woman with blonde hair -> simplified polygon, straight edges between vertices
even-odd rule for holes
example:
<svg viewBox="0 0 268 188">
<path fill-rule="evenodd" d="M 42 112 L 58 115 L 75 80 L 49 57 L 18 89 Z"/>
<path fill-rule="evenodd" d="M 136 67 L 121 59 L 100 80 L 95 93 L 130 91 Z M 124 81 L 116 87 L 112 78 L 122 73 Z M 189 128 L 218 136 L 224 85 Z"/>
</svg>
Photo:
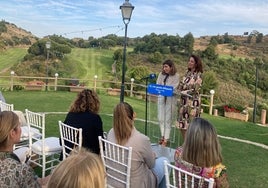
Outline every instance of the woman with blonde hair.
<svg viewBox="0 0 268 188">
<path fill-rule="evenodd" d="M 227 179 L 226 167 L 222 163 L 223 160 L 221 152 L 221 147 L 217 135 L 215 128 L 208 121 L 201 118 L 194 118 L 189 127 L 186 133 L 184 144 L 176 149 L 174 157 L 176 166 L 190 172 L 201 176 L 207 178 L 214 178 L 216 183 L 213 186 L 218 188 L 223 187 L 225 188 L 230 186 Z"/>
<path fill-rule="evenodd" d="M 54 170 L 48 183 L 48 188 L 102 188 L 106 187 L 105 175 L 105 171 L 104 166 L 99 156 L 86 150 L 82 148 L 80 152 L 72 152 L 72 154 L 58 165 Z"/>
<path fill-rule="evenodd" d="M 164 166 L 164 160 L 168 160 L 167 158 L 163 157 L 156 158 L 155 154 L 152 150 L 150 139 L 146 136 L 137 130 L 134 125 L 134 121 L 136 114 L 133 109 L 132 106 L 125 102 L 121 102 L 114 108 L 113 119 L 113 128 L 109 132 L 107 136 L 107 140 L 120 145 L 127 147 L 132 147 L 131 175 L 130 182 L 130 188 L 146 188 L 165 187 Z M 123 185 L 114 185 L 114 187 L 120 187 Z"/>
<path fill-rule="evenodd" d="M 26 163 L 22 163 L 19 159 L 13 152 L 13 148 L 15 144 L 20 142 L 21 132 L 21 127 L 18 116 L 14 112 L 10 111 L 2 111 L 0 114 L 0 182 L 1 188 L 10 188 L 8 187 L 17 188 L 37 188 L 41 185 L 37 182 L 42 179 L 37 179 L 32 168 Z"/>
<path fill-rule="evenodd" d="M 82 128 L 82 146 L 88 149 L 92 152 L 98 154 L 100 153 L 99 143 L 98 140 L 98 136 L 103 136 L 103 126 L 101 118 L 98 113 L 100 108 L 100 102 L 96 92 L 90 89 L 85 89 L 78 93 L 76 98 L 72 104 L 71 103 L 70 109 L 64 121 L 65 124 L 72 126 L 76 128 Z M 73 147 L 73 143 L 64 143 L 66 144 L 71 148 Z M 59 158 L 62 159 L 62 156 Z"/>
</svg>

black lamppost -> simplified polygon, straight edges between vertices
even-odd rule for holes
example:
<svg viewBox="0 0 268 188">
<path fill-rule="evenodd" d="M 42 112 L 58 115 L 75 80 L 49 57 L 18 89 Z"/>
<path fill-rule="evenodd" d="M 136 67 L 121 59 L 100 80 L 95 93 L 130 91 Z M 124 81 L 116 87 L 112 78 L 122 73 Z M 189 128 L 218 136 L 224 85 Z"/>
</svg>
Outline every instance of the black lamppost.
<svg viewBox="0 0 268 188">
<path fill-rule="evenodd" d="M 49 55 L 49 51 L 51 46 L 51 42 L 49 41 L 47 41 L 46 44 L 47 53 L 46 64 L 46 87 L 45 89 L 47 92 L 48 88 L 48 65 Z"/>
<path fill-rule="evenodd" d="M 127 28 L 128 24 L 130 21 L 133 9 L 134 9 L 134 5 L 133 7 L 129 2 L 129 0 L 125 0 L 125 2 L 120 7 L 122 14 L 123 21 L 125 25 L 125 31 L 124 46 L 123 55 L 122 72 L 122 78 L 121 87 L 120 98 L 120 102 L 124 102 L 124 100 L 125 78 L 126 54 L 127 34 Z"/>
<path fill-rule="evenodd" d="M 257 122 L 256 121 L 256 111 L 257 107 L 256 100 L 257 90 L 258 76 L 258 67 L 256 63 L 255 81 L 255 89 L 254 98 L 254 102 L 253 117 L 253 123 Z"/>
<path fill-rule="evenodd" d="M 262 65 L 263 61 L 262 63 L 262 59 L 255 59 L 254 63 L 255 63 L 256 68 L 255 77 L 255 89 L 254 98 L 254 102 L 253 117 L 253 123 L 257 122 L 256 121 L 257 104 L 257 93 L 258 77 L 258 66 Z"/>
</svg>

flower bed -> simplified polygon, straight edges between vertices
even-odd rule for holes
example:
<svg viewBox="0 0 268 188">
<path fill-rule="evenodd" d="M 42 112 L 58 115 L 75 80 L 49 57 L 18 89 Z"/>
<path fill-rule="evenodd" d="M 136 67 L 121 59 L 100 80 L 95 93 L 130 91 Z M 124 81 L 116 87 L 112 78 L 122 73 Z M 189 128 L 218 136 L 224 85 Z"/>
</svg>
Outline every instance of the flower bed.
<svg viewBox="0 0 268 188">
<path fill-rule="evenodd" d="M 119 96 L 121 91 L 121 89 L 113 88 L 108 88 L 107 91 L 108 95 L 117 96 Z"/>
<path fill-rule="evenodd" d="M 248 119 L 248 114 L 246 109 L 243 110 L 240 106 L 240 108 L 230 107 L 232 106 L 225 105 L 224 108 L 224 116 L 229 118 L 236 119 L 243 121 L 246 121 L 247 123 Z"/>
<path fill-rule="evenodd" d="M 37 91 L 42 90 L 43 90 L 45 83 L 41 81 L 31 81 L 30 83 L 29 81 L 25 87 L 25 90 L 39 90 Z"/>
<path fill-rule="evenodd" d="M 70 89 L 71 92 L 80 92 L 84 90 L 86 88 L 83 86 L 71 86 Z"/>
<path fill-rule="evenodd" d="M 248 119 L 248 114 L 244 114 L 235 112 L 224 112 L 224 116 L 229 118 L 236 119 L 243 121 L 246 121 L 247 123 Z"/>
</svg>

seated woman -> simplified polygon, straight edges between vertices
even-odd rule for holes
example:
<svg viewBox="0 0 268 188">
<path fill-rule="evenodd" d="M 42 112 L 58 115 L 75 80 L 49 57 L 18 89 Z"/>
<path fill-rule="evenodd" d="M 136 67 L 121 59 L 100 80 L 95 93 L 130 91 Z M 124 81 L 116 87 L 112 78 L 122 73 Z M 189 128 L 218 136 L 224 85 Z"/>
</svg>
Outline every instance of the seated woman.
<svg viewBox="0 0 268 188">
<path fill-rule="evenodd" d="M 89 152 L 83 148 L 78 153 L 74 152 L 67 158 L 59 164 L 53 172 L 47 186 L 49 188 L 105 188 L 105 171 L 104 166 L 99 156 L 93 153 Z"/>
<path fill-rule="evenodd" d="M 79 93 L 78 94 L 74 102 L 71 104 L 70 109 L 64 121 L 65 124 L 72 126 L 76 128 L 82 128 L 82 146 L 86 148 L 92 152 L 98 154 L 100 153 L 98 138 L 98 136 L 103 136 L 103 127 L 101 118 L 98 114 L 100 106 L 100 102 L 96 92 L 93 91 L 89 89 L 85 89 Z M 72 143 L 67 143 L 68 147 L 72 147 Z"/>
<path fill-rule="evenodd" d="M 163 157 L 156 158 L 155 154 L 152 150 L 150 141 L 148 137 L 141 133 L 135 128 L 134 124 L 134 120 L 136 115 L 132 107 L 128 103 L 122 102 L 117 105 L 114 110 L 113 119 L 113 128 L 109 132 L 107 136 L 107 140 L 120 145 L 128 147 L 132 147 L 132 156 L 131 169 L 130 188 L 145 188 L 166 187 L 165 183 L 164 168 L 164 160 L 168 160 L 167 158 Z M 114 187 L 122 187 L 122 185 L 114 185 Z"/>
<path fill-rule="evenodd" d="M 2 111 L 0 114 L 0 184 L 2 188 L 31 188 L 36 188 L 40 187 L 40 186 L 32 168 L 26 163 L 21 163 L 19 159 L 13 152 L 13 148 L 16 143 L 20 142 L 21 132 L 21 127 L 18 116 L 14 112 L 10 111 Z"/>
<path fill-rule="evenodd" d="M 185 140 L 183 146 L 177 148 L 174 158 L 176 166 L 183 169 L 187 171 L 201 176 L 207 178 L 214 178 L 215 180 L 214 187 L 220 188 L 221 187 L 226 188 L 230 186 L 227 179 L 226 167 L 222 164 L 222 160 L 221 147 L 217 135 L 215 128 L 207 121 L 201 118 L 194 118 L 189 127 L 187 131 L 185 136 Z"/>
</svg>

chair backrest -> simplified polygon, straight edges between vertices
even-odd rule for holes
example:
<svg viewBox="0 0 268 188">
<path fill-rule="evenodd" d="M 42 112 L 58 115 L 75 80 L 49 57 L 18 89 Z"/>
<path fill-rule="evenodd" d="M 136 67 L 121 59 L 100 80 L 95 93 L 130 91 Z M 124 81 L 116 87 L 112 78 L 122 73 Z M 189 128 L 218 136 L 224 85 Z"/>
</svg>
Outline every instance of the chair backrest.
<svg viewBox="0 0 268 188">
<path fill-rule="evenodd" d="M 79 151 L 81 149 L 82 145 L 82 128 L 78 128 L 72 127 L 60 121 L 57 123 L 59 124 L 60 136 L 62 148 L 63 160 L 67 157 L 69 156 L 71 151 L 76 148 Z"/>
<path fill-rule="evenodd" d="M 168 188 L 189 188 L 187 187 L 196 188 L 213 188 L 214 183 L 214 179 L 212 178 L 205 178 L 195 174 L 189 172 L 175 166 L 171 164 L 166 161 L 164 161 L 165 170 L 166 186 Z"/>
<path fill-rule="evenodd" d="M 0 101 L 0 107 L 1 111 L 14 111 L 14 105 L 13 104 L 9 104 L 3 101 Z"/>
<path fill-rule="evenodd" d="M 37 141 L 42 140 L 42 148 L 45 148 L 44 142 L 45 136 L 45 115 L 46 114 L 42 113 L 33 112 L 27 109 L 25 109 L 26 116 L 26 120 L 29 132 L 30 130 L 31 132 L 32 128 L 33 128 L 37 130 L 34 134 L 30 132 L 29 135 L 29 146 L 31 149 L 33 142 Z"/>
<path fill-rule="evenodd" d="M 27 126 L 27 123 L 25 115 L 22 111 L 15 110 L 12 112 L 16 113 L 16 114 L 19 118 L 19 120 L 21 124 L 21 126 Z"/>
<path fill-rule="evenodd" d="M 132 147 L 125 147 L 111 142 L 99 136 L 98 138 L 99 140 L 100 151 L 102 160 L 106 170 L 107 178 L 107 182 L 108 186 L 113 187 L 124 187 L 129 188 L 130 186 L 130 177 L 131 167 L 132 151 Z"/>
</svg>

